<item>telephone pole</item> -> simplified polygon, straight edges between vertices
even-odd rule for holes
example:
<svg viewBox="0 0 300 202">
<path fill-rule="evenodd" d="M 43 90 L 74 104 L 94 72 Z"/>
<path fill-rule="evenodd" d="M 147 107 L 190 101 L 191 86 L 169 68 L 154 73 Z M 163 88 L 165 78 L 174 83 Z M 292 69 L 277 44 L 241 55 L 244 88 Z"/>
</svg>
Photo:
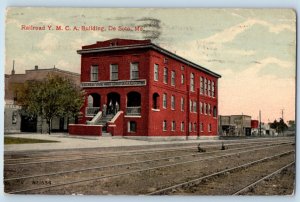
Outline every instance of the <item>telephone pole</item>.
<svg viewBox="0 0 300 202">
<path fill-rule="evenodd" d="M 281 117 L 283 124 L 284 122 L 284 118 L 283 120 L 284 116 L 284 109 L 281 109 Z M 284 137 L 284 126 L 281 127 L 283 127 L 282 130 L 282 134 Z"/>
<path fill-rule="evenodd" d="M 284 115 L 284 109 L 281 109 L 281 117 L 283 121 Z"/>
<path fill-rule="evenodd" d="M 259 134 L 261 137 L 261 110 L 259 110 Z"/>
</svg>

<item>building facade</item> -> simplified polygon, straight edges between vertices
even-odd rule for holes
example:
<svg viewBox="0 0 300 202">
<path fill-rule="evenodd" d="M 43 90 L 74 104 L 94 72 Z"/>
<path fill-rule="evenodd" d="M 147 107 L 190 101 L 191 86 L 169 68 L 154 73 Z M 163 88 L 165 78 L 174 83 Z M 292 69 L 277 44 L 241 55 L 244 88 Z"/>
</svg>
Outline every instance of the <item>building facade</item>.
<svg viewBox="0 0 300 202">
<path fill-rule="evenodd" d="M 44 68 L 42 69 L 37 66 L 34 67 L 34 69 L 26 70 L 24 74 L 15 74 L 14 64 L 12 69 L 11 74 L 5 74 L 5 94 L 4 127 L 4 132 L 7 133 L 30 132 L 40 132 L 47 133 L 48 127 L 46 121 L 42 121 L 41 117 L 29 117 L 21 113 L 21 106 L 17 105 L 17 101 L 18 97 L 16 93 L 16 88 L 21 85 L 23 85 L 26 81 L 41 80 L 45 79 L 49 74 L 62 76 L 71 80 L 75 85 L 80 86 L 80 74 L 63 70 L 56 68 Z M 62 117 L 53 119 L 52 126 L 52 131 L 60 131 L 60 132 L 68 130 L 68 124 L 74 122 L 74 120 L 70 120 L 66 118 Z"/>
<path fill-rule="evenodd" d="M 235 115 L 221 116 L 220 114 L 219 119 L 219 131 L 220 135 L 227 136 L 250 136 L 251 134 L 251 116 L 245 115 Z"/>
<path fill-rule="evenodd" d="M 113 40 L 103 41 L 90 45 L 83 46 L 78 52 L 81 56 L 81 86 L 86 93 L 86 97 L 80 121 L 81 125 L 72 126 L 71 134 L 98 135 L 98 131 L 106 131 L 116 136 L 176 136 L 185 137 L 216 136 L 218 129 L 218 80 L 221 76 L 207 69 L 185 59 L 146 40 L 111 39 Z M 101 129 L 96 127 L 100 125 Z"/>
</svg>

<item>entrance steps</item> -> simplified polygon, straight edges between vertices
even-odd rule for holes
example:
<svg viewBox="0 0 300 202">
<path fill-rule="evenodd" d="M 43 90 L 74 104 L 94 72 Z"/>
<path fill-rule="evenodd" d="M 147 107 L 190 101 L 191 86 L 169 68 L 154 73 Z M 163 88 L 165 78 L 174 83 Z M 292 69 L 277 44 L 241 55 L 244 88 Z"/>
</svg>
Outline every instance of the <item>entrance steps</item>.
<svg viewBox="0 0 300 202">
<path fill-rule="evenodd" d="M 98 125 L 106 125 L 107 122 L 111 120 L 114 116 L 113 114 L 109 114 L 104 117 L 100 117 L 102 118 L 95 124 Z"/>
</svg>

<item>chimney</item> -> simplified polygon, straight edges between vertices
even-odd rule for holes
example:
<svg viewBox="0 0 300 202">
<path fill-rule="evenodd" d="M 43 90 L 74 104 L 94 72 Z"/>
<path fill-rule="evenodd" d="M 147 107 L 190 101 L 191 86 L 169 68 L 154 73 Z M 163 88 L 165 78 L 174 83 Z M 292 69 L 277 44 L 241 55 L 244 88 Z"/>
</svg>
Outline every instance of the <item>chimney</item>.
<svg viewBox="0 0 300 202">
<path fill-rule="evenodd" d="M 35 65 L 35 70 L 38 70 L 38 65 Z"/>
<path fill-rule="evenodd" d="M 14 67 L 15 61 L 13 59 L 13 68 L 11 72 L 11 75 L 14 75 L 15 73 Z"/>
</svg>

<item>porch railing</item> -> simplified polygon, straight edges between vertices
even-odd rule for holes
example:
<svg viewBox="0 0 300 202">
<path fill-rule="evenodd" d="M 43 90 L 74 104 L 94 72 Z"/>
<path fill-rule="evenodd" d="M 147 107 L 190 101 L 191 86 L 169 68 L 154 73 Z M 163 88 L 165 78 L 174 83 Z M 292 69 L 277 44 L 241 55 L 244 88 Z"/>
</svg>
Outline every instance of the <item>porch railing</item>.
<svg viewBox="0 0 300 202">
<path fill-rule="evenodd" d="M 86 107 L 86 116 L 94 116 L 99 112 L 100 108 L 101 107 Z"/>
<path fill-rule="evenodd" d="M 127 107 L 126 110 L 126 115 L 141 115 L 141 107 L 139 106 L 137 107 Z"/>
</svg>

